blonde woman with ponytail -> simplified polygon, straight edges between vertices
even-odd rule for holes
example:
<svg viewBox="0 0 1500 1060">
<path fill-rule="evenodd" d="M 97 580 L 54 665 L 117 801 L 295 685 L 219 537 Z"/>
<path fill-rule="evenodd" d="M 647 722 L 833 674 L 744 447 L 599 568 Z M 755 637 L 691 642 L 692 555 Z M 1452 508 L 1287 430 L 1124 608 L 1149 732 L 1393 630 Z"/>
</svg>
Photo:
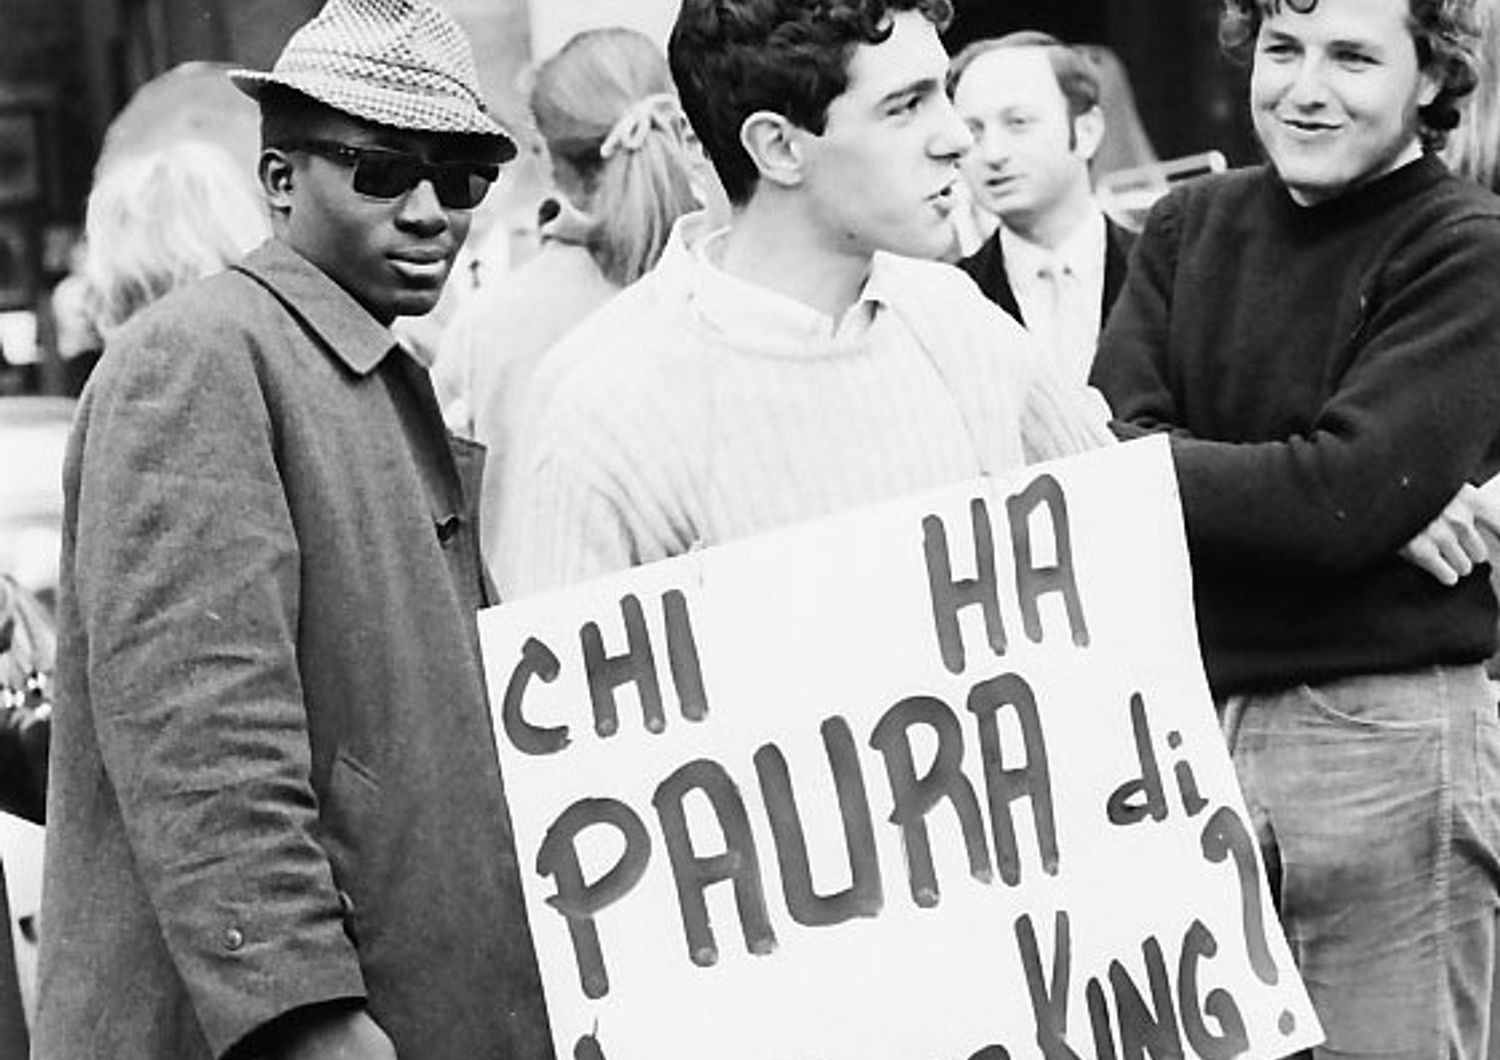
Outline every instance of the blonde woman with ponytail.
<svg viewBox="0 0 1500 1060">
<path fill-rule="evenodd" d="M 468 401 L 449 422 L 462 433 L 466 427 L 489 448 L 482 502 L 487 547 L 491 546 L 504 504 L 506 458 L 527 407 L 530 381 L 542 356 L 581 320 L 655 265 L 678 217 L 701 207 L 696 187 L 702 164 L 674 90 L 663 53 L 647 36 L 627 28 L 606 28 L 580 32 L 538 68 L 528 102 L 550 162 L 556 194 L 541 205 L 538 254 L 476 296 L 450 326 L 435 370 Z"/>
</svg>

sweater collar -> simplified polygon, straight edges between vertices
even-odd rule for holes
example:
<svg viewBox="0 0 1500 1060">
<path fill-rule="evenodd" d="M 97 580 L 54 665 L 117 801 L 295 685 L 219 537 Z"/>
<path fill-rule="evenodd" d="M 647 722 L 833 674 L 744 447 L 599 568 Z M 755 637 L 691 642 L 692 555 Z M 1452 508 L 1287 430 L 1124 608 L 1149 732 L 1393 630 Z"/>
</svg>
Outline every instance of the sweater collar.
<svg viewBox="0 0 1500 1060">
<path fill-rule="evenodd" d="M 266 287 L 303 320 L 306 324 L 350 370 L 361 376 L 369 374 L 397 344 L 395 336 L 331 278 L 281 240 L 272 238 L 233 267 L 255 279 Z"/>
<path fill-rule="evenodd" d="M 1449 171 L 1439 157 L 1427 151 L 1420 157 L 1376 179 L 1360 185 L 1324 202 L 1306 206 L 1295 203 L 1284 183 L 1270 166 L 1266 167 L 1269 182 L 1277 196 L 1291 216 L 1301 222 L 1312 224 L 1326 224 L 1342 219 L 1357 219 L 1381 212 L 1391 204 L 1401 202 L 1444 179 Z"/>
<path fill-rule="evenodd" d="M 886 274 L 890 265 L 882 265 L 883 254 L 876 254 L 859 299 L 837 320 L 795 299 L 725 272 L 715 261 L 729 232 L 727 228 L 709 234 L 692 251 L 693 276 L 692 297 L 702 318 L 732 342 L 742 338 L 761 351 L 789 355 L 818 356 L 859 343 L 870 327 L 881 305 L 888 304 Z"/>
</svg>

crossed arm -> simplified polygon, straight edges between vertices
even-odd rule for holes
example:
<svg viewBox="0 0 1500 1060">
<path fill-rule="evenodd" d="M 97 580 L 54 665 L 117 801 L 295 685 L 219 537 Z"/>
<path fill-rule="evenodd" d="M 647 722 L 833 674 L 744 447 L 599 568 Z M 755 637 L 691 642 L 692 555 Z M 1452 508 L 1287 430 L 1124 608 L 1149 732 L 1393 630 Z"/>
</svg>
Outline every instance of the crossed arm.
<svg viewBox="0 0 1500 1060">
<path fill-rule="evenodd" d="M 1214 386 L 1216 365 L 1172 360 L 1171 342 L 1213 341 L 1214 319 L 1200 312 L 1177 320 L 1178 277 L 1203 264 L 1208 237 L 1199 230 L 1186 250 L 1179 236 L 1178 197 L 1156 212 L 1140 240 L 1123 295 L 1103 336 L 1094 375 L 1127 432 L 1169 431 L 1173 438 L 1191 545 L 1206 556 L 1286 572 L 1353 572 L 1396 554 L 1444 584 L 1454 584 L 1489 555 L 1481 530 L 1500 531 L 1500 487 L 1466 485 L 1467 478 L 1488 462 L 1500 409 L 1494 373 L 1500 306 L 1474 305 L 1474 276 L 1500 279 L 1500 230 L 1491 218 L 1469 218 L 1424 235 L 1385 266 L 1382 282 L 1361 291 L 1358 344 L 1305 430 L 1282 437 L 1217 442 L 1188 423 L 1221 425 L 1220 398 L 1199 396 L 1194 422 L 1181 389 Z M 1220 350 L 1218 360 L 1233 369 L 1237 352 Z M 1228 431 L 1246 428 L 1230 416 Z"/>
<path fill-rule="evenodd" d="M 1466 483 L 1432 521 L 1399 550 L 1402 557 L 1446 586 L 1452 586 L 1472 572 L 1475 565 L 1492 560 L 1491 543 L 1500 550 L 1500 474 L 1478 487 Z"/>
</svg>

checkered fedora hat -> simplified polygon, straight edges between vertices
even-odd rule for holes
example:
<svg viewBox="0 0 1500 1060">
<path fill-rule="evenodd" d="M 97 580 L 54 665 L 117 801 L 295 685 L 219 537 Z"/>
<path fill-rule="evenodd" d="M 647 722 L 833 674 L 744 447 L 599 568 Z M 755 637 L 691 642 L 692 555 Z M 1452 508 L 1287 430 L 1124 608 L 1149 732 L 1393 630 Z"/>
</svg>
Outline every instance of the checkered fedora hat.
<svg viewBox="0 0 1500 1060">
<path fill-rule="evenodd" d="M 452 16 L 428 0 L 329 0 L 320 13 L 293 33 L 270 72 L 234 70 L 228 75 L 239 89 L 254 98 L 269 83 L 291 88 L 340 111 L 368 121 L 407 130 L 497 136 L 514 146 L 505 131 L 489 114 L 479 89 L 477 72 L 468 39 Z"/>
</svg>

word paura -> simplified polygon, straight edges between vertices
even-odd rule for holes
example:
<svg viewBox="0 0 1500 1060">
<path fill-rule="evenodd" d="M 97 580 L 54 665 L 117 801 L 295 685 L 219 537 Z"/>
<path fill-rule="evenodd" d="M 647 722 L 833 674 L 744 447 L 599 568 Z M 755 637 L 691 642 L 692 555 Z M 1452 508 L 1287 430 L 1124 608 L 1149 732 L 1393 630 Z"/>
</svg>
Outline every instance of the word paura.
<svg viewBox="0 0 1500 1060">
<path fill-rule="evenodd" d="M 1023 862 L 1014 814 L 1027 803 L 1040 871 L 1055 876 L 1059 863 L 1049 763 L 1036 696 L 1022 675 L 1008 672 L 973 684 L 963 705 L 980 748 L 980 784 L 964 773 L 965 725 L 958 709 L 934 695 L 907 695 L 886 710 L 864 738 L 881 761 L 892 798 L 883 818 L 900 833 L 912 902 L 934 907 L 940 895 L 927 819 L 941 805 L 957 815 L 969 873 L 981 882 L 1021 883 Z M 769 954 L 778 943 L 767 905 L 758 849 L 743 789 L 723 763 L 701 757 L 679 766 L 656 786 L 652 800 L 655 821 L 675 882 L 689 960 L 703 967 L 717 963 L 718 943 L 710 923 L 706 891 L 715 885 L 731 887 L 745 945 L 752 954 Z M 820 732 L 843 830 L 850 884 L 823 894 L 814 885 L 803 825 L 785 754 L 771 741 L 753 754 L 756 784 L 769 821 L 787 915 L 797 925 L 822 929 L 880 913 L 885 901 L 873 812 L 856 737 L 847 719 L 836 714 L 821 721 Z M 538 848 L 535 871 L 554 882 L 549 904 L 566 920 L 584 994 L 594 1000 L 609 993 L 609 978 L 595 918 L 628 895 L 645 873 L 656 846 L 641 812 L 616 798 L 576 800 L 555 819 Z M 1089 634 L 1074 572 L 1067 504 L 1059 482 L 1044 474 L 1004 501 L 1014 570 L 1011 599 L 1031 643 L 1043 641 L 1042 598 L 1059 596 L 1072 643 L 1087 647 Z M 947 528 L 936 514 L 921 520 L 934 635 L 943 665 L 955 675 L 966 669 L 958 612 L 972 607 L 982 614 L 987 646 L 999 657 L 1007 651 L 990 505 L 978 497 L 969 504 L 974 577 L 953 577 Z M 595 734 L 607 738 L 619 730 L 618 690 L 633 686 L 648 732 L 664 732 L 667 712 L 657 657 L 640 599 L 628 594 L 619 603 L 627 649 L 609 656 L 598 622 L 585 622 L 578 633 Z M 569 727 L 536 725 L 527 716 L 527 693 L 534 682 L 551 683 L 563 672 L 558 652 L 534 637 L 525 643 L 506 685 L 501 710 L 504 736 L 522 754 L 552 755 L 570 743 Z M 690 722 L 707 719 L 709 706 L 685 595 L 670 589 L 660 599 L 667 668 L 681 715 Z M 609 870 L 587 879 L 580 854 L 584 832 L 612 828 L 621 851 Z M 721 849 L 704 854 L 689 833 L 687 806 L 689 797 L 709 805 L 722 837 Z M 918 767 L 918 729 L 936 749 L 925 766 Z M 1005 732 L 1020 734 L 1020 748 L 1003 747 Z"/>
</svg>

